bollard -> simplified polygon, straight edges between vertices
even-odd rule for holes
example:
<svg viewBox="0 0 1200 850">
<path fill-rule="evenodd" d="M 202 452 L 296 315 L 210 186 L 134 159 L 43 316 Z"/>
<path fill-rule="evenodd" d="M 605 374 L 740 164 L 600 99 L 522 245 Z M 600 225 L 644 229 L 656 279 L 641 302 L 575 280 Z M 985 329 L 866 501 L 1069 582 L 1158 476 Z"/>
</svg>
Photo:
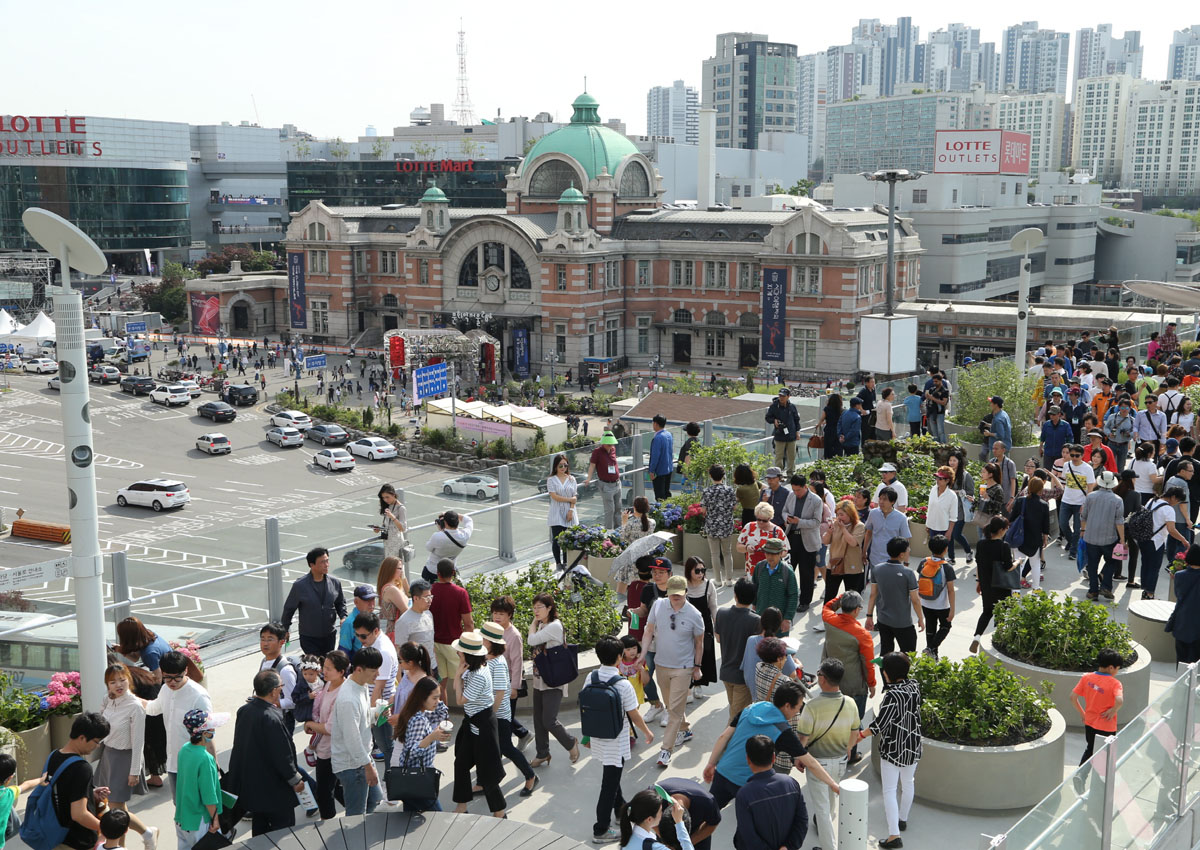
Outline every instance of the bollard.
<svg viewBox="0 0 1200 850">
<path fill-rule="evenodd" d="M 702 445 L 706 447 L 710 447 L 714 445 L 714 433 L 713 424 L 711 419 L 707 419 L 703 421 L 702 441 Z"/>
<path fill-rule="evenodd" d="M 269 567 L 267 571 L 267 602 L 268 614 L 271 620 L 276 621 L 281 618 L 285 599 L 283 583 L 282 563 L 279 533 L 279 522 L 277 517 L 268 517 L 265 522 L 266 548 L 266 556 Z"/>
<path fill-rule="evenodd" d="M 837 802 L 838 846 L 839 850 L 866 850 L 868 834 L 868 784 L 862 780 L 850 778 L 839 781 L 840 791 Z"/>
<path fill-rule="evenodd" d="M 503 465 L 498 468 L 497 476 L 498 482 L 499 511 L 498 538 L 498 555 L 503 560 L 511 562 L 515 560 L 511 497 L 511 489 L 508 465 Z"/>
<path fill-rule="evenodd" d="M 631 452 L 632 456 L 630 473 L 633 478 L 633 497 L 637 498 L 645 496 L 645 471 L 641 469 L 643 465 L 643 456 L 642 435 L 639 431 L 631 436 Z"/>
<path fill-rule="evenodd" d="M 125 552 L 118 551 L 111 554 L 112 582 L 113 603 L 120 603 L 118 607 L 113 609 L 113 618 L 115 624 L 131 616 L 130 595 L 127 572 L 127 556 Z"/>
</svg>

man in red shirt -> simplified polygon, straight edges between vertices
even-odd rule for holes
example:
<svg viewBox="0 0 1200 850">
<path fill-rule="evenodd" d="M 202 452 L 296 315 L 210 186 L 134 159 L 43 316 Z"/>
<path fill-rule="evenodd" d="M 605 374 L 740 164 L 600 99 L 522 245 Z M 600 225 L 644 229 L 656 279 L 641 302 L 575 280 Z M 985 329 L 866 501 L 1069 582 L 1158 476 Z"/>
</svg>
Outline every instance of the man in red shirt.
<svg viewBox="0 0 1200 850">
<path fill-rule="evenodd" d="M 471 602 L 467 591 L 455 582 L 456 568 L 455 563 L 448 559 L 441 559 L 437 565 L 437 581 L 433 583 L 431 590 L 433 598 L 430 607 L 434 623 L 434 642 L 438 671 L 440 678 L 441 700 L 447 700 L 447 682 L 458 668 L 458 652 L 450 645 L 466 631 L 474 630 Z"/>
<path fill-rule="evenodd" d="M 1084 463 L 1090 463 L 1094 452 L 1103 452 L 1105 456 L 1104 467 L 1115 475 L 1118 474 L 1115 457 L 1111 449 L 1103 445 L 1104 434 L 1098 430 L 1087 431 L 1087 436 L 1090 444 L 1084 448 L 1083 459 Z"/>
<path fill-rule="evenodd" d="M 608 528 L 617 529 L 621 527 L 621 494 L 620 475 L 617 460 L 617 439 L 611 431 L 605 431 L 598 446 L 594 449 L 589 459 L 588 472 L 584 485 L 591 483 L 594 474 L 599 481 L 598 487 L 602 502 L 602 513 L 601 520 Z"/>
</svg>

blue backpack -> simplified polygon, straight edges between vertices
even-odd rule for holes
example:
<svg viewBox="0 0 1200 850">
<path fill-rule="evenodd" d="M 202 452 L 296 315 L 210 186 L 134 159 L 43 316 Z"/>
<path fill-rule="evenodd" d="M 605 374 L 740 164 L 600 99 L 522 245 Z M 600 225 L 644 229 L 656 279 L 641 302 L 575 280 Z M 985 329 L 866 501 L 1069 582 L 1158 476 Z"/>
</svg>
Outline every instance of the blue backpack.
<svg viewBox="0 0 1200 850">
<path fill-rule="evenodd" d="M 63 761 L 50 779 L 49 785 L 38 785 L 32 791 L 26 805 L 25 817 L 20 829 L 20 838 L 33 850 L 51 850 L 64 842 L 69 830 L 69 826 L 61 826 L 53 801 L 53 787 L 64 771 L 74 763 L 84 761 L 81 757 L 73 755 Z M 48 771 L 52 754 L 47 759 L 44 771 Z"/>
</svg>

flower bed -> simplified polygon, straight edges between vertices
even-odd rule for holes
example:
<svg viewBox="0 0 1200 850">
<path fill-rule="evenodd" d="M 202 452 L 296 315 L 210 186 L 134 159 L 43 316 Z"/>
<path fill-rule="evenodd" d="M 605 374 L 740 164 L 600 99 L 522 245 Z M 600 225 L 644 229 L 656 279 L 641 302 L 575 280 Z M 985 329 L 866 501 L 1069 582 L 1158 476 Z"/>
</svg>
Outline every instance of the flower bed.
<svg viewBox="0 0 1200 850">
<path fill-rule="evenodd" d="M 559 533 L 556 539 L 562 548 L 572 551 L 582 551 L 591 556 L 613 558 L 620 554 L 623 548 L 618 532 L 598 526 L 590 526 L 574 525 Z"/>
</svg>

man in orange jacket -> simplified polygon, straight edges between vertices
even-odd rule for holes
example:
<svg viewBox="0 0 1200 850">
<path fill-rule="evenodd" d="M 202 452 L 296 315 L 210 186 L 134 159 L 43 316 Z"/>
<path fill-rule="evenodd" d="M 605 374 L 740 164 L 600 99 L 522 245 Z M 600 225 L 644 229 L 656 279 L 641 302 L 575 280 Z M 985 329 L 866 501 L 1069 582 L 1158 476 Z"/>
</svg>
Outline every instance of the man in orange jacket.
<svg viewBox="0 0 1200 850">
<path fill-rule="evenodd" d="M 862 596 L 859 592 L 851 590 L 829 601 L 822 610 L 822 618 L 825 625 L 825 640 L 822 651 L 822 658 L 837 658 L 843 665 L 846 671 L 841 683 L 841 692 L 853 698 L 861 719 L 864 713 L 868 694 L 872 697 L 876 694 L 875 648 L 872 636 L 859 621 L 864 603 Z M 861 759 L 856 748 L 849 763 L 854 764 Z"/>
</svg>

